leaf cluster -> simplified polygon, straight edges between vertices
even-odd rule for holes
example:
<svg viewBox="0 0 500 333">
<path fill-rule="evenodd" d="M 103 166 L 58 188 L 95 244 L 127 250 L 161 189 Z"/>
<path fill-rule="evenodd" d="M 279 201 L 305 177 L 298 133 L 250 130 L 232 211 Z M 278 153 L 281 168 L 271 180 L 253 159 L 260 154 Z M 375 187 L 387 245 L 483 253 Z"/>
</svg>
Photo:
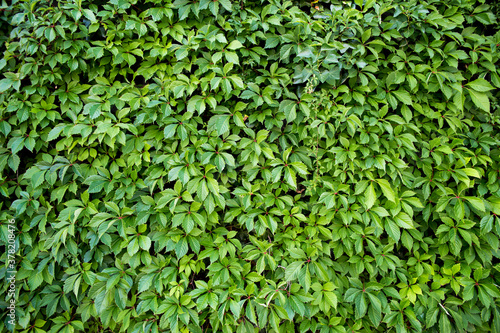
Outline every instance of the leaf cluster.
<svg viewBox="0 0 500 333">
<path fill-rule="evenodd" d="M 312 4 L 301 1 L 202 0 L 18 1 L 0 4 L 0 225 L 0 244 L 9 243 L 8 220 L 15 219 L 16 321 L 12 326 L 5 310 L 0 313 L 0 329 L 29 333 L 116 332 L 321 332 L 500 332 L 500 87 L 498 6 L 481 1 L 335 0 Z M 1 294 L 8 294 L 7 250 L 0 257 Z M 2 310 L 10 304 L 7 298 L 0 300 Z"/>
</svg>

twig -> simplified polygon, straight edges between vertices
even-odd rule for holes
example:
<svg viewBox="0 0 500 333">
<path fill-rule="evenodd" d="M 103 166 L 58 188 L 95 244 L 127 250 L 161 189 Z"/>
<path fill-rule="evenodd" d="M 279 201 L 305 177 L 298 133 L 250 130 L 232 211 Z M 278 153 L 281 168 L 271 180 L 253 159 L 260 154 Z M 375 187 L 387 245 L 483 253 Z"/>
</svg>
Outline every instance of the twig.
<svg viewBox="0 0 500 333">
<path fill-rule="evenodd" d="M 444 310 L 449 317 L 450 315 L 449 313 L 444 306 L 440 303 L 439 304 Z"/>
</svg>

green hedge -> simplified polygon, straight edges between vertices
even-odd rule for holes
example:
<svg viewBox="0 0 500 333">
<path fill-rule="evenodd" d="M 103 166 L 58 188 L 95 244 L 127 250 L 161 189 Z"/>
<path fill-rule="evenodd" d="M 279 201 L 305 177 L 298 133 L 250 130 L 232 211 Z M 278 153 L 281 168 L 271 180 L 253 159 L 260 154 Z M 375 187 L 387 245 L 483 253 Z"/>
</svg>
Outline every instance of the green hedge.
<svg viewBox="0 0 500 333">
<path fill-rule="evenodd" d="M 2 1 L 0 8 L 0 198 L 1 242 L 6 249 L 1 255 L 0 331 L 37 332 L 500 332 L 500 217 L 500 80 L 499 75 L 500 35 L 496 18 L 500 7 L 473 0 L 385 1 L 366 0 L 321 2 L 200 0 L 20 1 Z"/>
</svg>

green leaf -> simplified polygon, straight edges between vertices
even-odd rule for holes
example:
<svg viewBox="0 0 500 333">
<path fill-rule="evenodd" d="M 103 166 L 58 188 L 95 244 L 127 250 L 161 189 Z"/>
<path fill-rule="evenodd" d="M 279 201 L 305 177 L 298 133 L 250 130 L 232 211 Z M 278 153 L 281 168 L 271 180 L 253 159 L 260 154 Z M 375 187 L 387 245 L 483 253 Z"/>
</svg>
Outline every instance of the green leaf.
<svg viewBox="0 0 500 333">
<path fill-rule="evenodd" d="M 291 122 L 295 120 L 296 116 L 296 110 L 297 104 L 295 101 L 289 100 L 285 100 L 280 103 L 279 107 L 279 111 L 284 113 L 286 118 L 287 122 Z"/>
<path fill-rule="evenodd" d="M 149 237 L 140 235 L 138 243 L 141 249 L 145 251 L 149 251 L 151 245 L 151 241 Z"/>
<path fill-rule="evenodd" d="M 9 79 L 4 79 L 0 80 L 0 92 L 4 92 L 8 90 L 12 85 L 13 82 Z"/>
<path fill-rule="evenodd" d="M 384 179 L 377 179 L 376 181 L 379 185 L 381 188 L 384 195 L 389 201 L 396 202 L 396 199 L 395 194 L 388 181 Z"/>
<path fill-rule="evenodd" d="M 198 185 L 197 192 L 198 197 L 203 201 L 204 200 L 205 200 L 209 193 L 209 190 L 206 181 L 202 180 Z"/>
<path fill-rule="evenodd" d="M 308 174 L 307 168 L 306 165 L 301 162 L 291 162 L 293 163 L 288 164 L 292 166 L 294 170 L 298 172 L 299 174 L 304 176 Z"/>
<path fill-rule="evenodd" d="M 483 212 L 485 211 L 485 207 L 484 203 L 480 198 L 472 197 L 463 197 L 468 203 L 472 205 L 472 207 L 478 210 Z"/>
<path fill-rule="evenodd" d="M 231 50 L 235 50 L 243 47 L 243 45 L 238 40 L 234 40 L 226 47 Z"/>
<path fill-rule="evenodd" d="M 441 312 L 441 314 L 439 322 L 439 326 L 440 332 L 451 332 L 451 324 L 445 312 Z"/>
<path fill-rule="evenodd" d="M 490 110 L 490 102 L 486 94 L 486 93 L 476 91 L 471 89 L 467 89 L 472 100 L 475 105 L 481 109 L 487 112 L 491 111 Z"/>
<path fill-rule="evenodd" d="M 15 154 L 20 151 L 24 148 L 24 144 L 25 140 L 23 137 L 15 137 L 9 141 L 10 147 L 12 151 L 12 154 Z"/>
<path fill-rule="evenodd" d="M 101 103 L 87 103 L 84 108 L 84 112 L 85 114 L 89 114 L 91 119 L 95 119 L 100 116 L 101 112 Z"/>
<path fill-rule="evenodd" d="M 211 117 L 208 123 L 208 126 L 210 130 L 216 130 L 218 135 L 220 136 L 229 131 L 229 124 L 230 116 L 228 115 L 219 115 Z"/>
<path fill-rule="evenodd" d="M 374 204 L 377 198 L 373 184 L 373 182 L 372 181 L 365 191 L 365 205 L 367 209 L 370 209 Z"/>
<path fill-rule="evenodd" d="M 468 176 L 479 178 L 481 178 L 481 176 L 479 172 L 475 169 L 471 168 L 464 168 L 463 170 L 467 175 Z"/>
<path fill-rule="evenodd" d="M 285 280 L 287 281 L 291 281 L 296 279 L 297 277 L 297 275 L 300 270 L 301 269 L 304 262 L 302 261 L 301 261 L 292 262 L 292 263 L 286 267 L 285 272 Z"/>
<path fill-rule="evenodd" d="M 85 17 L 93 23 L 97 21 L 97 20 L 93 12 L 89 9 L 83 9 L 82 12 Z"/>
<path fill-rule="evenodd" d="M 232 5 L 230 0 L 218 0 L 218 1 L 226 10 L 231 12 L 232 10 Z"/>
<path fill-rule="evenodd" d="M 337 309 L 338 299 L 336 295 L 332 292 L 326 292 L 324 293 L 326 301 L 334 308 Z"/>
<path fill-rule="evenodd" d="M 239 64 L 239 59 L 238 55 L 234 52 L 227 51 L 225 52 L 224 53 L 226 61 L 231 62 L 229 63 Z"/>
<path fill-rule="evenodd" d="M 403 212 L 400 212 L 394 219 L 398 226 L 405 229 L 414 229 L 412 218 L 407 214 Z"/>
<path fill-rule="evenodd" d="M 362 293 L 356 298 L 355 303 L 356 311 L 356 319 L 362 318 L 365 314 L 367 310 L 367 305 L 365 297 L 363 293 Z"/>
<path fill-rule="evenodd" d="M 133 237 L 131 241 L 128 243 L 127 247 L 127 251 L 130 256 L 131 256 L 138 252 L 139 248 L 139 242 L 137 237 Z"/>
<path fill-rule="evenodd" d="M 412 101 L 411 96 L 408 91 L 402 90 L 399 90 L 391 92 L 396 96 L 396 98 L 402 102 L 407 105 L 412 105 Z"/>
<path fill-rule="evenodd" d="M 37 188 L 39 186 L 44 182 L 45 178 L 44 179 L 45 173 L 47 171 L 39 171 L 32 175 L 31 180 L 33 188 Z"/>
<path fill-rule="evenodd" d="M 172 138 L 176 133 L 176 129 L 177 131 L 178 124 L 171 124 L 167 126 L 166 126 L 164 130 L 164 135 L 165 139 Z"/>
<path fill-rule="evenodd" d="M 293 249 L 288 249 L 292 258 L 297 259 L 305 259 L 306 257 L 305 252 L 302 250 L 298 248 L 291 248 Z"/>
<path fill-rule="evenodd" d="M 400 238 L 400 230 L 398 226 L 392 221 L 388 219 L 386 219 L 385 229 L 388 234 L 394 241 L 399 242 Z"/>
<path fill-rule="evenodd" d="M 280 41 L 279 37 L 271 37 L 266 39 L 265 49 L 271 48 L 275 48 L 279 43 Z"/>
<path fill-rule="evenodd" d="M 294 188 L 297 188 L 296 178 L 296 174 L 294 170 L 289 167 L 285 167 L 285 173 L 284 177 L 287 184 L 288 184 Z"/>
<path fill-rule="evenodd" d="M 478 92 L 486 92 L 495 89 L 489 82 L 484 79 L 480 78 L 466 84 L 466 86 L 467 86 Z"/>
</svg>

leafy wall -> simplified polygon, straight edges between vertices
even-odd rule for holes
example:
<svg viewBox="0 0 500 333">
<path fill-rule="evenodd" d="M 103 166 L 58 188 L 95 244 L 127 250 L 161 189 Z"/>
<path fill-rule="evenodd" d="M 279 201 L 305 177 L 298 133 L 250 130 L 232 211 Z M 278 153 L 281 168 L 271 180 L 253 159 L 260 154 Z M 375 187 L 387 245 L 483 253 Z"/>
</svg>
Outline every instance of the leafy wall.
<svg viewBox="0 0 500 333">
<path fill-rule="evenodd" d="M 418 1 L 347 1 L 305 2 L 204 0 L 4 1 L 0 7 L 0 71 L 0 212 L 2 245 L 9 242 L 8 220 L 16 220 L 16 328 L 23 332 L 500 332 L 499 252 L 500 214 L 499 54 L 498 9 L 474 0 Z M 0 330 L 12 329 L 6 309 L 10 297 L 1 298 Z M 1 265 L 0 277 L 6 281 L 7 265 Z M 4 296 L 10 286 L 5 281 L 0 287 Z M 9 263 L 6 250 L 0 260 Z"/>
</svg>

